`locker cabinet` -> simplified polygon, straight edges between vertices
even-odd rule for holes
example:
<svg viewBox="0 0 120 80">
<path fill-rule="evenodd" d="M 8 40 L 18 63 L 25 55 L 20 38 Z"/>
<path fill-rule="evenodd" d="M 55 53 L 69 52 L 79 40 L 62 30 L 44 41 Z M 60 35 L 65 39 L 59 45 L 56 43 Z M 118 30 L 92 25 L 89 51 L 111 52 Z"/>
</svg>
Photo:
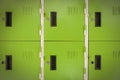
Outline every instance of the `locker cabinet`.
<svg viewBox="0 0 120 80">
<path fill-rule="evenodd" d="M 119 80 L 120 78 L 119 73 L 120 75 L 120 69 L 119 71 L 120 63 L 120 42 L 90 42 L 89 45 L 90 43 L 89 48 L 89 80 L 107 80 L 105 79 L 110 80 Z"/>
<path fill-rule="evenodd" d="M 45 79 L 43 80 L 49 80 L 47 79 L 54 80 L 84 80 L 84 56 L 83 58 L 84 54 L 84 45 L 83 47 L 84 43 L 82 42 L 45 42 L 45 59 L 44 66 L 45 64 L 44 70 L 45 68 L 45 73 L 44 75 Z"/>
<path fill-rule="evenodd" d="M 83 41 L 84 39 L 84 0 L 44 0 L 45 2 L 44 10 L 45 10 L 44 16 L 45 20 L 44 19 L 45 23 L 44 21 L 45 29 L 44 28 L 45 35 L 45 40 L 74 40 L 72 41 L 76 40 Z"/>
<path fill-rule="evenodd" d="M 0 40 L 40 40 L 39 34 L 40 26 L 40 11 L 39 13 L 40 7 L 40 0 L 16 0 L 18 1 L 14 0 L 1 0 L 0 3 Z"/>
<path fill-rule="evenodd" d="M 89 76 L 89 80 L 119 80 L 120 78 L 118 74 L 120 74 L 120 70 L 119 69 L 120 65 L 119 61 L 120 61 L 119 57 L 120 53 L 120 38 L 119 33 L 120 29 L 119 25 L 120 25 L 119 21 L 120 15 L 120 10 L 119 6 L 120 2 L 119 0 L 111 0 L 107 1 L 101 0 L 91 0 L 93 1 L 89 1 Z"/>
<path fill-rule="evenodd" d="M 119 32 L 120 30 L 120 26 L 119 28 L 120 24 L 119 20 L 120 18 L 120 5 L 119 7 L 120 1 L 118 0 L 111 0 L 107 1 L 103 0 L 89 0 L 89 40 L 94 40 L 92 41 L 96 40 L 94 41 L 98 40 L 99 41 L 104 40 L 102 41 L 107 40 L 113 41 L 116 40 L 120 40 Z"/>
<path fill-rule="evenodd" d="M 38 42 L 0 42 L 0 80 L 39 80 L 40 66 L 40 60 L 39 56 L 40 48 L 40 43 Z"/>
</svg>

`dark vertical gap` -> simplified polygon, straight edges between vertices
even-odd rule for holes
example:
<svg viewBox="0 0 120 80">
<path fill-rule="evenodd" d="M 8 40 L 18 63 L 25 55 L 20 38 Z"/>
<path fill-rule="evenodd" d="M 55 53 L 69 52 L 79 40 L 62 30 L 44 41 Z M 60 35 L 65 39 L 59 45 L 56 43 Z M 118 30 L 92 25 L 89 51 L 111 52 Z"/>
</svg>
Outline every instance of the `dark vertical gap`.
<svg viewBox="0 0 120 80">
<path fill-rule="evenodd" d="M 10 55 L 6 55 L 6 70 L 12 70 L 12 56 Z"/>
<path fill-rule="evenodd" d="M 97 27 L 101 27 L 101 12 L 95 12 L 95 26 Z"/>
<path fill-rule="evenodd" d="M 56 70 L 56 57 L 57 56 L 54 55 L 50 56 L 50 70 Z"/>
<path fill-rule="evenodd" d="M 12 12 L 6 12 L 6 25 L 7 27 L 11 27 L 12 25 Z"/>
<path fill-rule="evenodd" d="M 95 70 L 101 70 L 101 56 L 99 55 L 95 55 Z"/>
<path fill-rule="evenodd" d="M 57 13 L 55 12 L 51 12 L 51 22 L 50 20 L 51 24 L 51 27 L 56 27 L 57 25 Z"/>
</svg>

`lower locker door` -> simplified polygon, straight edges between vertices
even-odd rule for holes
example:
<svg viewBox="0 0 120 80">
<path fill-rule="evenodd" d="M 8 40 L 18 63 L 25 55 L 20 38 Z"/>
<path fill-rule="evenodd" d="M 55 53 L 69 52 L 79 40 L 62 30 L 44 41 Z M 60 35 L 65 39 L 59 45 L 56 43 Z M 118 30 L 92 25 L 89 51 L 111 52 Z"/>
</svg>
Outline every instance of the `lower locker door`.
<svg viewBox="0 0 120 80">
<path fill-rule="evenodd" d="M 40 49 L 39 51 L 40 47 L 40 43 L 38 42 L 0 42 L 0 80 L 39 80 L 40 66 L 40 60 L 39 55 Z"/>
<path fill-rule="evenodd" d="M 44 67 L 45 71 L 45 80 L 84 80 L 84 75 L 83 77 L 84 71 L 84 59 L 83 61 L 84 57 L 84 43 L 80 42 L 45 42 L 45 60 L 44 65 L 45 63 L 45 69 Z"/>
<path fill-rule="evenodd" d="M 89 80 L 119 80 L 120 78 L 119 73 L 120 75 L 120 68 L 119 70 L 120 66 L 120 42 L 90 42 L 89 45 Z"/>
</svg>

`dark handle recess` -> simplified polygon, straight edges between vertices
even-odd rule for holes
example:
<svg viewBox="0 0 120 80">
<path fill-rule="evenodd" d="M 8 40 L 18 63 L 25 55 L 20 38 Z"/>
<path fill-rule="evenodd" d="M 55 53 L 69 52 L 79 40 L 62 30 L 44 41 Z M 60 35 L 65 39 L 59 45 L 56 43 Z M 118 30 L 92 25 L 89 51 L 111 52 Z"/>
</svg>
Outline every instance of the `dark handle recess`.
<svg viewBox="0 0 120 80">
<path fill-rule="evenodd" d="M 95 55 L 95 70 L 101 70 L 101 56 L 99 55 Z"/>
<path fill-rule="evenodd" d="M 7 55 L 6 58 L 6 70 L 12 70 L 12 56 L 11 55 Z"/>
<path fill-rule="evenodd" d="M 57 56 L 54 55 L 50 56 L 50 70 L 56 70 L 56 57 Z"/>
</svg>

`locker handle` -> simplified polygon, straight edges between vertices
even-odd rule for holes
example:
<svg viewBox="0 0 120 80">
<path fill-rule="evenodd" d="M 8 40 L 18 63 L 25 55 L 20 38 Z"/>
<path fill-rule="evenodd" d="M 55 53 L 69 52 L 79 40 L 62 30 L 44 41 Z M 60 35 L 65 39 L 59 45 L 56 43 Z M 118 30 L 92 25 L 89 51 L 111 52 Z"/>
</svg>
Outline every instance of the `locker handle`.
<svg viewBox="0 0 120 80">
<path fill-rule="evenodd" d="M 56 27 L 57 25 L 57 13 L 55 12 L 51 12 L 51 17 L 50 24 L 51 22 L 51 27 Z"/>
<path fill-rule="evenodd" d="M 95 55 L 95 70 L 101 70 L 101 55 Z"/>
<path fill-rule="evenodd" d="M 101 12 L 95 12 L 95 26 L 97 27 L 101 27 Z"/>
<path fill-rule="evenodd" d="M 10 55 L 6 55 L 6 70 L 12 70 L 12 56 Z"/>
<path fill-rule="evenodd" d="M 50 70 L 56 70 L 56 56 L 55 55 L 51 55 L 50 58 Z"/>
<path fill-rule="evenodd" d="M 11 27 L 12 25 L 12 12 L 6 12 L 6 27 Z"/>
</svg>

